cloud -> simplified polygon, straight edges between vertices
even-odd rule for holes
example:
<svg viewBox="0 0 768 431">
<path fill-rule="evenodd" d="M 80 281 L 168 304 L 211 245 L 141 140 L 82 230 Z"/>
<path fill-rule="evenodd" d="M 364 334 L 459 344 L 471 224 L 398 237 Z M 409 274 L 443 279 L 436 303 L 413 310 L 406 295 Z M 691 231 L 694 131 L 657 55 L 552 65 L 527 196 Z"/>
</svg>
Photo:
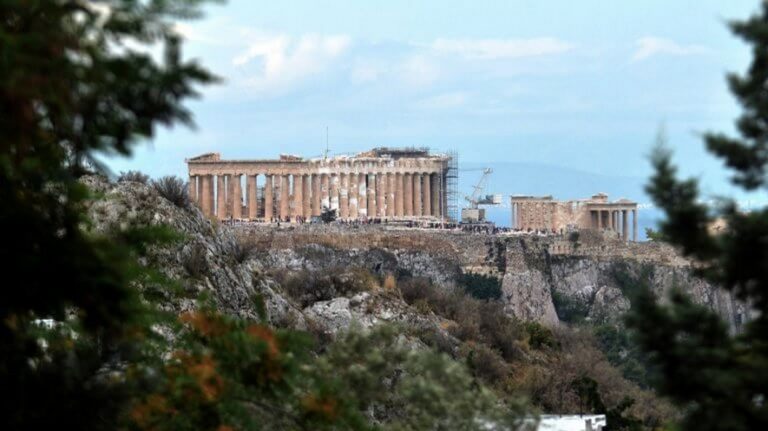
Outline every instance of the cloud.
<svg viewBox="0 0 768 431">
<path fill-rule="evenodd" d="M 636 49 L 630 61 L 635 62 L 642 61 L 658 54 L 681 56 L 706 54 L 710 50 L 703 46 L 694 44 L 688 45 L 682 45 L 668 39 L 653 37 L 644 37 L 636 40 Z"/>
<path fill-rule="evenodd" d="M 353 83 L 358 84 L 377 81 L 383 72 L 383 67 L 370 61 L 357 61 L 353 67 L 350 74 L 350 78 Z"/>
<path fill-rule="evenodd" d="M 259 60 L 256 73 L 246 78 L 249 86 L 258 90 L 276 90 L 285 89 L 296 83 L 326 70 L 334 60 L 345 52 L 350 45 L 350 37 L 343 35 L 322 35 L 310 34 L 297 37 L 292 37 L 287 35 L 255 36 L 247 44 L 247 48 L 235 56 L 232 60 L 232 65 L 236 68 L 242 69 L 251 68 L 255 60 Z"/>
<path fill-rule="evenodd" d="M 435 82 L 440 77 L 440 71 L 436 64 L 424 56 L 420 55 L 412 55 L 404 60 L 399 68 L 404 82 L 412 86 L 419 87 L 427 86 Z"/>
<path fill-rule="evenodd" d="M 432 110 L 456 108 L 465 104 L 467 99 L 467 94 L 463 92 L 453 92 L 449 93 L 446 93 L 431 97 L 418 101 L 415 106 L 420 109 Z"/>
<path fill-rule="evenodd" d="M 491 60 L 496 59 L 508 59 L 557 54 L 569 51 L 573 46 L 569 43 L 555 38 L 543 37 L 542 38 L 520 39 L 437 39 L 432 43 L 431 48 L 439 52 L 449 54 L 457 54 L 467 59 Z"/>
</svg>

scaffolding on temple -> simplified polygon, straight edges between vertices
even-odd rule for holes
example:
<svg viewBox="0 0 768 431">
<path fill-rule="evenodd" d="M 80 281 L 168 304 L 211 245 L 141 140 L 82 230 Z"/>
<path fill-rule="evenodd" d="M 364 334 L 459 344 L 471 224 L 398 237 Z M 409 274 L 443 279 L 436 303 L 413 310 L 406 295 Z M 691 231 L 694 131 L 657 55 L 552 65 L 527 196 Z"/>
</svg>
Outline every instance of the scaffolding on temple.
<svg viewBox="0 0 768 431">
<path fill-rule="evenodd" d="M 459 198 L 458 181 L 459 172 L 458 167 L 458 154 L 455 150 L 451 150 L 446 153 L 449 157 L 447 162 L 446 177 L 446 188 L 445 192 L 446 196 L 446 213 L 449 221 L 454 222 L 459 221 L 459 206 L 458 202 Z"/>
</svg>

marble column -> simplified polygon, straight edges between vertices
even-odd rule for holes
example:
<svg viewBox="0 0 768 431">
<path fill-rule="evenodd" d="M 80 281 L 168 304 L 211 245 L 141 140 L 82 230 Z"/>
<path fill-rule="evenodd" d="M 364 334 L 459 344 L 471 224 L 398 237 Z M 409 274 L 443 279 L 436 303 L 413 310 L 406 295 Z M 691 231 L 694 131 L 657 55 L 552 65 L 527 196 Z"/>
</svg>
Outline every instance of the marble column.
<svg viewBox="0 0 768 431">
<path fill-rule="evenodd" d="M 386 211 L 386 217 L 391 218 L 395 216 L 395 210 L 396 206 L 395 201 L 395 174 L 391 173 L 386 174 L 387 188 Z"/>
<path fill-rule="evenodd" d="M 274 176 L 270 174 L 265 175 L 264 198 L 264 214 L 265 222 L 271 222 L 274 217 L 274 203 L 273 188 Z"/>
<path fill-rule="evenodd" d="M 280 208 L 279 216 L 282 222 L 286 220 L 286 219 L 290 218 L 290 180 L 289 175 L 285 174 L 280 175 L 279 202 L 279 210 Z"/>
<path fill-rule="evenodd" d="M 349 174 L 341 173 L 340 176 L 340 188 L 339 193 L 340 217 L 343 219 L 349 219 Z"/>
<path fill-rule="evenodd" d="M 298 221 L 298 218 L 303 218 L 304 214 L 303 211 L 304 205 L 304 197 L 303 193 L 304 189 L 303 182 L 303 176 L 299 174 L 293 176 L 294 202 L 294 221 Z"/>
<path fill-rule="evenodd" d="M 201 190 L 200 196 L 201 204 L 201 209 L 203 213 L 206 217 L 210 217 L 214 215 L 214 209 L 213 205 L 214 199 L 213 175 L 204 175 L 200 178 L 201 182 L 200 186 Z"/>
<path fill-rule="evenodd" d="M 396 173 L 395 176 L 395 189 L 396 187 L 395 196 L 395 217 L 404 217 L 404 177 L 402 173 Z"/>
<path fill-rule="evenodd" d="M 328 174 L 321 174 L 321 213 L 323 209 L 330 208 L 330 179 Z"/>
<path fill-rule="evenodd" d="M 313 174 L 311 179 L 312 193 L 312 216 L 320 216 L 322 209 L 321 174 Z"/>
<path fill-rule="evenodd" d="M 233 192 L 232 201 L 232 219 L 238 219 L 242 218 L 242 191 L 241 174 L 235 174 L 230 176 L 230 180 L 233 183 L 232 188 Z"/>
<path fill-rule="evenodd" d="M 349 217 L 352 219 L 357 219 L 359 215 L 358 210 L 358 194 L 359 190 L 358 179 L 358 173 L 349 173 L 349 187 L 348 191 L 349 195 Z"/>
<path fill-rule="evenodd" d="M 635 208 L 633 211 L 632 209 L 633 229 L 633 233 L 632 231 L 633 237 L 633 241 L 637 243 L 637 232 L 638 228 L 637 226 L 638 222 L 637 217 L 637 211 Z"/>
<path fill-rule="evenodd" d="M 440 196 L 441 191 L 439 181 L 439 174 L 435 173 L 430 174 L 431 184 L 430 188 L 432 197 L 431 206 L 432 211 L 434 216 L 441 217 Z"/>
<path fill-rule="evenodd" d="M 367 214 L 369 218 L 373 218 L 377 216 L 376 186 L 376 175 L 370 172 L 367 177 Z"/>
<path fill-rule="evenodd" d="M 414 216 L 419 217 L 423 216 L 422 197 L 422 174 L 418 173 L 414 173 L 412 179 L 413 177 L 413 212 Z"/>
<path fill-rule="evenodd" d="M 404 182 L 404 215 L 408 217 L 414 215 L 413 206 L 413 179 L 411 173 L 406 173 L 403 178 Z"/>
<path fill-rule="evenodd" d="M 310 181 L 311 175 L 306 174 L 302 176 L 302 193 L 303 197 L 302 206 L 302 211 L 303 215 L 306 219 L 310 218 L 312 213 L 311 208 L 311 186 Z"/>
<path fill-rule="evenodd" d="M 367 184 L 367 179 L 368 177 L 366 173 L 358 173 L 358 213 L 359 217 L 368 217 Z"/>
<path fill-rule="evenodd" d="M 602 219 L 602 212 L 603 211 L 599 210 L 597 212 L 597 228 L 598 230 L 602 230 L 603 226 Z"/>
<path fill-rule="evenodd" d="M 376 188 L 377 214 L 378 217 L 383 218 L 386 216 L 386 211 L 385 200 L 387 192 L 386 189 L 386 174 L 379 172 L 376 176 Z"/>
<path fill-rule="evenodd" d="M 622 210 L 622 237 L 624 241 L 628 241 L 628 210 L 624 209 L 626 210 Z"/>
<path fill-rule="evenodd" d="M 226 217 L 231 218 L 233 214 L 234 184 L 232 175 L 226 175 Z"/>
<path fill-rule="evenodd" d="M 188 194 L 189 198 L 192 203 L 198 203 L 197 182 L 197 176 L 191 175 L 189 176 L 188 189 Z"/>
<path fill-rule="evenodd" d="M 252 221 L 258 217 L 257 180 L 257 175 L 247 175 L 247 195 L 248 219 Z"/>
<path fill-rule="evenodd" d="M 225 175 L 217 175 L 217 181 L 216 194 L 217 198 L 216 213 L 219 220 L 225 220 L 227 215 L 226 210 L 226 194 L 225 187 L 226 189 L 225 179 Z"/>
<path fill-rule="evenodd" d="M 510 225 L 512 229 L 518 228 L 517 227 L 517 204 L 513 202 L 511 204 L 511 221 Z"/>
<path fill-rule="evenodd" d="M 428 174 L 423 174 L 422 178 L 423 184 L 422 183 L 423 205 L 423 216 L 432 216 L 432 210 L 431 203 L 432 205 L 431 189 L 431 185 L 430 174 L 426 173 Z"/>
<path fill-rule="evenodd" d="M 339 199 L 340 179 L 338 174 L 334 174 L 330 176 L 330 208 L 336 211 L 337 217 L 339 213 Z"/>
</svg>

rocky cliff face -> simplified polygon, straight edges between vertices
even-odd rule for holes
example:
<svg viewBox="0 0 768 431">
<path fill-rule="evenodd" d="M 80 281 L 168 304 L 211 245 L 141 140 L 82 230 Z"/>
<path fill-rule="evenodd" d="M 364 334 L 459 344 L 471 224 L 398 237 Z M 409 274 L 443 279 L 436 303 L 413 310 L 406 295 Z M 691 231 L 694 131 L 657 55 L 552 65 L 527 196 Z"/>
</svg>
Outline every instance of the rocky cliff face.
<svg viewBox="0 0 768 431">
<path fill-rule="evenodd" d="M 694 300 L 715 310 L 736 330 L 746 314 L 745 308 L 726 293 L 693 276 L 690 265 L 670 249 L 651 244 L 624 245 L 608 239 L 582 237 L 578 241 L 526 236 L 504 236 L 364 227 L 302 226 L 277 229 L 250 225 L 225 226 L 204 217 L 197 208 L 177 208 L 148 185 L 130 182 L 114 184 L 98 177 L 87 177 L 84 182 L 103 197 L 92 204 L 89 211 L 96 230 L 125 229 L 133 226 L 166 225 L 182 234 L 184 239 L 178 243 L 153 249 L 148 262 L 181 283 L 186 297 L 169 299 L 168 306 L 180 311 L 193 307 L 201 292 L 207 292 L 222 310 L 240 316 L 256 318 L 263 301 L 268 319 L 275 324 L 300 328 L 312 327 L 331 334 L 356 322 L 364 327 L 386 321 L 429 327 L 445 334 L 437 317 L 420 313 L 380 285 L 364 291 L 332 291 L 304 304 L 292 297 L 274 276 L 274 271 L 344 273 L 351 268 L 361 268 L 380 276 L 391 275 L 395 278 L 422 277 L 446 288 L 455 287 L 462 272 L 482 273 L 500 279 L 506 310 L 518 318 L 556 325 L 561 321 L 556 309 L 564 303 L 593 321 L 616 321 L 629 306 L 622 280 L 631 277 L 645 279 L 662 298 L 675 286 L 690 294 Z M 246 254 L 242 244 L 251 244 L 255 249 Z"/>
<path fill-rule="evenodd" d="M 422 315 L 408 305 L 397 295 L 378 286 L 368 286 L 369 290 L 315 301 L 303 308 L 270 274 L 276 269 L 319 269 L 334 264 L 343 283 L 343 267 L 350 266 L 351 260 L 342 253 L 327 255 L 325 249 L 310 246 L 300 255 L 289 249 L 261 249 L 247 250 L 235 235 L 235 230 L 207 218 L 195 207 L 179 208 L 161 196 L 151 186 L 135 182 L 112 183 L 101 177 L 91 176 L 83 179 L 84 184 L 101 197 L 90 205 L 89 214 L 96 232 L 119 231 L 134 227 L 166 226 L 181 234 L 182 239 L 176 243 L 153 247 L 145 264 L 159 269 L 167 276 L 180 283 L 184 293 L 181 297 L 164 292 L 154 292 L 168 296 L 162 303 L 174 311 L 181 312 L 196 307 L 201 294 L 207 293 L 221 311 L 234 315 L 255 319 L 266 313 L 266 318 L 276 326 L 308 329 L 330 335 L 353 324 L 364 327 L 383 322 L 401 322 L 410 327 L 425 327 L 451 337 L 443 330 L 438 317 Z M 392 255 L 384 251 L 370 250 L 359 256 L 381 271 L 398 268 L 398 262 L 410 262 L 414 266 L 435 275 L 444 262 L 434 260 L 427 255 Z M 139 286 L 150 290 L 152 286 Z"/>
<path fill-rule="evenodd" d="M 526 320 L 535 320 L 551 326 L 559 324 L 563 316 L 558 316 L 556 309 L 569 308 L 586 319 L 596 322 L 617 322 L 630 305 L 625 291 L 628 280 L 646 282 L 663 300 L 674 287 L 689 294 L 694 301 L 718 312 L 734 331 L 738 330 L 748 311 L 728 293 L 694 276 L 690 262 L 682 258 L 670 247 L 653 243 L 626 244 L 613 238 L 586 234 L 577 239 L 550 238 L 525 235 L 499 236 L 420 230 L 407 230 L 377 226 L 350 228 L 319 226 L 289 227 L 281 230 L 242 225 L 235 228 L 239 236 L 253 239 L 260 244 L 259 261 L 267 267 L 284 267 L 294 270 L 360 267 L 380 275 L 424 277 L 448 289 L 457 285 L 458 277 L 462 272 L 482 273 L 500 279 L 504 303 L 509 313 Z"/>
</svg>

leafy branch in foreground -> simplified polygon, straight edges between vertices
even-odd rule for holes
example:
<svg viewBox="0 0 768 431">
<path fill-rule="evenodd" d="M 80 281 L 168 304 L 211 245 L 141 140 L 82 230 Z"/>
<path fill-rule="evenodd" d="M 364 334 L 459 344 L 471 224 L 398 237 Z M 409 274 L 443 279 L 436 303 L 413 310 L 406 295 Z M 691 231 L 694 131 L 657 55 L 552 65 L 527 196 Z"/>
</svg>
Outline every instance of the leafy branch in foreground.
<svg viewBox="0 0 768 431">
<path fill-rule="evenodd" d="M 89 231 L 84 209 L 89 195 L 77 177 L 96 165 L 96 153 L 130 154 L 133 145 L 154 135 L 157 125 L 191 124 L 191 115 L 181 102 L 196 95 L 195 85 L 213 82 L 213 76 L 193 61 L 182 60 L 179 38 L 173 30 L 174 22 L 199 13 L 200 0 L 105 1 L 65 0 L 36 1 L 6 0 L 0 3 L 0 152 L 0 224 L 7 227 L 0 250 L 4 280 L 0 306 L 0 381 L 9 398 L 0 408 L 0 429 L 112 429 L 132 391 L 128 382 L 110 372 L 127 363 L 155 356 L 148 341 L 153 314 L 139 299 L 131 284 L 145 274 L 136 263 L 147 238 L 105 237 Z M 49 339 L 41 336 L 40 322 L 56 322 Z M 143 47 L 158 46 L 165 51 L 164 59 L 156 60 Z"/>
</svg>

